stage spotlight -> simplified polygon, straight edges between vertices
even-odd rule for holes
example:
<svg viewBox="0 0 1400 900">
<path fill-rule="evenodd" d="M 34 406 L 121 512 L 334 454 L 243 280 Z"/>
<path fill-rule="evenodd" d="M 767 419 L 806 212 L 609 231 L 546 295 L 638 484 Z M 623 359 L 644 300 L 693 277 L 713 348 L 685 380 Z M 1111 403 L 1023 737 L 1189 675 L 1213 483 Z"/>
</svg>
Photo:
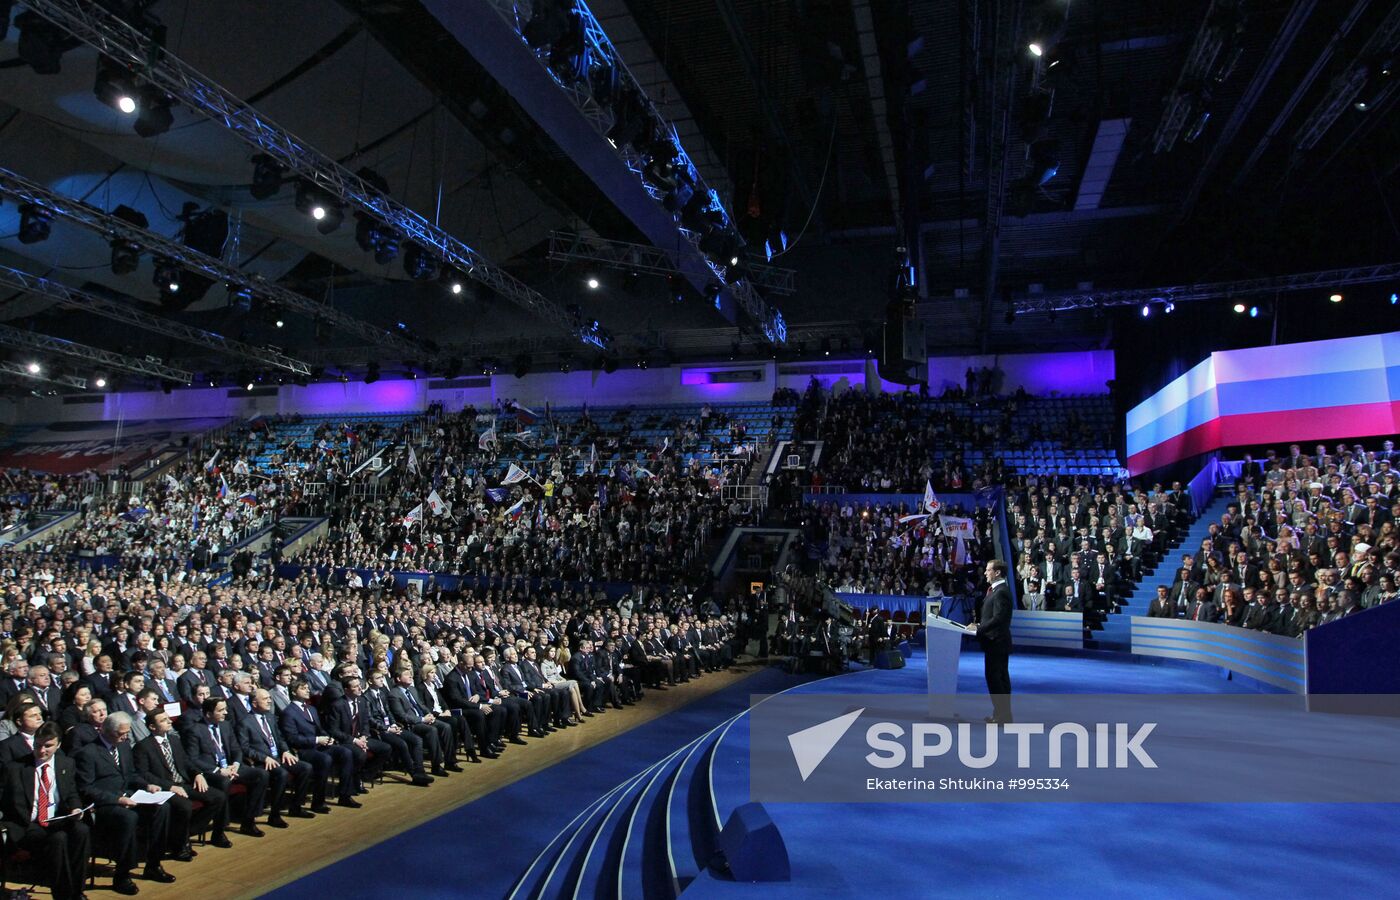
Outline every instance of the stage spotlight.
<svg viewBox="0 0 1400 900">
<path fill-rule="evenodd" d="M 279 192 L 283 177 L 287 168 L 268 154 L 258 154 L 251 159 L 254 167 L 250 194 L 255 199 L 261 200 L 270 198 Z"/>
<path fill-rule="evenodd" d="M 24 244 L 32 244 L 44 241 L 50 236 L 52 216 L 49 211 L 35 204 L 24 204 L 19 208 L 20 222 L 18 233 L 18 240 Z"/>
<path fill-rule="evenodd" d="M 94 385 L 99 389 L 103 389 L 107 387 L 107 381 L 105 377 L 98 375 L 94 381 Z"/>
<path fill-rule="evenodd" d="M 285 320 L 279 317 L 274 322 L 274 327 L 278 329 L 282 329 L 285 324 Z"/>
<path fill-rule="evenodd" d="M 1045 140 L 1032 145 L 1031 150 L 1032 167 L 1029 176 L 1030 183 L 1036 186 L 1042 186 L 1052 179 L 1057 175 L 1060 164 L 1056 142 L 1051 140 Z"/>
<path fill-rule="evenodd" d="M 17 50 L 19 59 L 30 66 L 36 74 L 47 75 L 58 74 L 61 69 L 61 56 L 77 42 L 70 38 L 59 28 L 32 11 L 26 11 L 15 18 L 14 23 L 20 30 Z"/>
<path fill-rule="evenodd" d="M 129 71 L 104 58 L 99 58 L 94 92 L 100 101 L 126 115 L 134 114 L 137 109 L 137 94 L 135 80 Z"/>
<path fill-rule="evenodd" d="M 1392 293 L 1390 296 L 1389 301 L 1391 305 L 1397 305 L 1398 302 L 1400 302 L 1400 294 Z"/>
<path fill-rule="evenodd" d="M 1038 58 L 1044 56 L 1044 45 L 1037 41 L 1029 43 L 1028 48 L 1029 52 L 1034 56 Z"/>
<path fill-rule="evenodd" d="M 564 374 L 567 374 L 571 372 L 573 363 L 573 359 L 571 354 L 566 353 L 561 356 L 559 364 L 559 371 Z"/>
<path fill-rule="evenodd" d="M 1251 318 L 1257 318 L 1259 314 L 1259 308 L 1256 306 L 1250 306 L 1248 313 Z"/>
<path fill-rule="evenodd" d="M 172 99 L 163 91 L 150 83 L 139 89 L 137 101 L 139 111 L 132 129 L 141 137 L 152 137 L 165 133 L 173 124 Z"/>
<path fill-rule="evenodd" d="M 111 252 L 110 266 L 114 274 L 121 275 L 130 274 L 138 268 L 141 256 L 141 248 L 139 244 L 114 236 L 110 242 Z M 145 229 L 149 224 L 147 217 L 141 212 L 125 205 L 119 205 L 110 212 L 111 216 L 135 227 Z"/>
<path fill-rule="evenodd" d="M 457 280 L 451 282 L 449 290 L 454 295 L 460 295 L 463 291 L 463 286 L 461 282 Z"/>
<path fill-rule="evenodd" d="M 339 201 L 332 197 L 325 191 L 308 181 L 303 180 L 298 183 L 295 205 L 298 210 L 310 216 L 317 224 L 317 230 L 323 234 L 329 234 L 338 228 L 344 217 L 344 211 Z"/>
<path fill-rule="evenodd" d="M 183 283 L 185 275 L 177 264 L 167 258 L 157 258 L 155 262 L 155 270 L 152 283 L 159 289 L 161 305 L 168 310 L 175 311 L 185 308 L 196 298 L 191 296 L 189 292 L 183 290 Z"/>
<path fill-rule="evenodd" d="M 245 390 L 249 392 L 253 391 L 255 386 L 252 381 L 248 381 L 245 385 Z"/>
<path fill-rule="evenodd" d="M 1167 302 L 1164 306 L 1164 314 L 1170 314 L 1174 312 L 1175 308 L 1175 304 L 1172 302 Z"/>
<path fill-rule="evenodd" d="M 1233 311 L 1238 314 L 1243 314 L 1247 308 L 1245 304 L 1241 303 L 1236 303 L 1233 307 Z"/>
<path fill-rule="evenodd" d="M 1143 304 L 1140 311 L 1142 317 L 1146 318 L 1151 315 L 1151 304 Z"/>
<path fill-rule="evenodd" d="M 1329 296 L 1330 302 L 1334 303 L 1338 303 L 1342 302 L 1344 298 L 1341 293 L 1335 293 Z"/>
<path fill-rule="evenodd" d="M 431 280 L 437 277 L 439 272 L 439 265 L 438 260 L 418 244 L 410 243 L 403 254 L 403 268 L 406 275 L 411 279 L 417 281 Z"/>
<path fill-rule="evenodd" d="M 600 288 L 601 284 L 599 279 L 595 276 L 591 276 L 587 278 L 586 283 L 587 287 L 591 290 L 596 290 Z"/>
<path fill-rule="evenodd" d="M 26 369 L 29 374 L 34 375 L 39 375 L 42 371 L 42 367 L 38 362 L 32 361 L 27 364 Z"/>
<path fill-rule="evenodd" d="M 373 252 L 376 263 L 382 265 L 390 263 L 399 255 L 400 243 L 397 233 L 387 226 L 362 213 L 356 213 L 356 243 L 365 252 Z"/>
<path fill-rule="evenodd" d="M 363 379 L 365 384 L 371 384 L 380 379 L 380 364 L 376 361 L 370 361 L 367 365 L 365 374 Z"/>
</svg>

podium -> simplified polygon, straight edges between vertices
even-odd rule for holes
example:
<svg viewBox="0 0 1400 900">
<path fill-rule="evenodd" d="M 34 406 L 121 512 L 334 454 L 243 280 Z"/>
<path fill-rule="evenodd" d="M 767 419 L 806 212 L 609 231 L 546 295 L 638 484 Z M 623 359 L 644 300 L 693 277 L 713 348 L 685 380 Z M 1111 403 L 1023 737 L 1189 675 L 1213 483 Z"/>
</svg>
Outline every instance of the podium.
<svg viewBox="0 0 1400 900">
<path fill-rule="evenodd" d="M 962 639 L 970 634 L 963 625 L 935 615 L 929 615 L 925 620 L 927 683 L 931 716 L 949 718 L 954 717 L 954 695 L 956 695 Z"/>
</svg>

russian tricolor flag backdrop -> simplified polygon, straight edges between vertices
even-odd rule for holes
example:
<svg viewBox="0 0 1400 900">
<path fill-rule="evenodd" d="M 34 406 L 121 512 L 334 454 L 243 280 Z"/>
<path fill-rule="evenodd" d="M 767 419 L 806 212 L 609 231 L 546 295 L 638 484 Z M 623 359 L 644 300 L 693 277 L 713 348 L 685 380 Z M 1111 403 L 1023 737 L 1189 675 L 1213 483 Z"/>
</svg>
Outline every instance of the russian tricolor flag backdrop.
<svg viewBox="0 0 1400 900">
<path fill-rule="evenodd" d="M 1354 338 L 1216 352 L 1129 412 L 1126 421 L 1127 468 L 1134 475 L 1222 447 L 1394 434 L 1400 431 L 1400 332 Z"/>
</svg>

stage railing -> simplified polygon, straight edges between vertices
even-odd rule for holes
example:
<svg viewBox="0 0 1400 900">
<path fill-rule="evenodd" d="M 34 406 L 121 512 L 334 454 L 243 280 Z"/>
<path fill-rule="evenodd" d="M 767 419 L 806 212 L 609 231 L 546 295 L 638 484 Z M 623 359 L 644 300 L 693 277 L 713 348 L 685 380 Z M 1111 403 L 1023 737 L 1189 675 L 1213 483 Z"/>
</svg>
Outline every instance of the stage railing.
<svg viewBox="0 0 1400 900">
<path fill-rule="evenodd" d="M 1217 666 L 1293 693 L 1304 693 L 1307 684 L 1305 643 L 1297 639 L 1221 624 L 1187 620 L 1133 616 L 1131 620 L 1131 647 L 1133 654 L 1192 661 Z"/>
</svg>

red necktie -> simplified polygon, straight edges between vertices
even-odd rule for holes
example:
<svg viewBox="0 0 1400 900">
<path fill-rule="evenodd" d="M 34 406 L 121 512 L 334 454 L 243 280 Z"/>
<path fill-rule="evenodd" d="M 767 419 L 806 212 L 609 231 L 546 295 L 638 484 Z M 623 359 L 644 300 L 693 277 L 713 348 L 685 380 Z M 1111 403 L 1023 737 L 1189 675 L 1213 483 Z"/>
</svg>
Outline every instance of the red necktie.
<svg viewBox="0 0 1400 900">
<path fill-rule="evenodd" d="M 42 827 L 48 825 L 51 786 L 49 779 L 49 767 L 46 763 L 40 767 L 40 777 L 38 795 L 37 823 Z"/>
</svg>

